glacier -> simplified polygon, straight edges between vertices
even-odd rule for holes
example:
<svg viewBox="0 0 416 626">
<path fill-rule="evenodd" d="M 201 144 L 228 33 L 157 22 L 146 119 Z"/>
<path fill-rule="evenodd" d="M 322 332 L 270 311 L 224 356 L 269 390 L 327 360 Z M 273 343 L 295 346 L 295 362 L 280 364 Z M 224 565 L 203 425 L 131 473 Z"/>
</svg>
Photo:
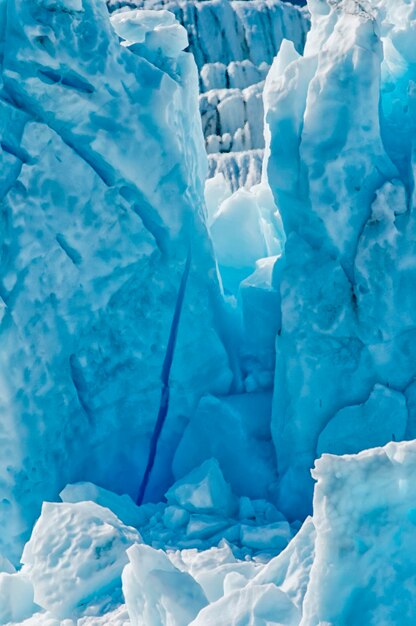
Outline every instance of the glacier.
<svg viewBox="0 0 416 626">
<path fill-rule="evenodd" d="M 308 0 L 306 9 L 278 0 L 0 0 L 0 81 L 2 184 L 0 292 L 2 342 L 0 376 L 0 624 L 7 626 L 409 626 L 416 621 L 414 545 L 415 527 L 416 415 L 414 189 L 416 120 L 416 1 L 409 0 Z"/>
</svg>

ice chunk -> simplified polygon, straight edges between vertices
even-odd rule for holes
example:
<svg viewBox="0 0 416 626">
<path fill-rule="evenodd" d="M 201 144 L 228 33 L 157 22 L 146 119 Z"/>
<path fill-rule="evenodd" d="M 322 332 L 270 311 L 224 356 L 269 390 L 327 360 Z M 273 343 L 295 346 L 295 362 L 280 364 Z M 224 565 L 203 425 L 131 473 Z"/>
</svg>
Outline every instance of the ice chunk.
<svg viewBox="0 0 416 626">
<path fill-rule="evenodd" d="M 242 624 L 252 624 L 256 626 L 297 626 L 299 622 L 299 612 L 287 596 L 273 584 L 259 586 L 255 585 L 248 585 L 225 596 L 204 608 L 190 626 L 217 626 L 221 623 L 230 626 L 238 626 Z"/>
<path fill-rule="evenodd" d="M 188 573 L 178 570 L 171 562 L 163 551 L 154 549 L 145 545 L 134 545 L 127 552 L 130 563 L 124 569 L 122 576 L 123 584 L 123 590 L 132 626 L 187 626 L 207 603 L 206 597 L 198 583 Z"/>
<path fill-rule="evenodd" d="M 36 609 L 33 600 L 34 595 L 33 586 L 28 577 L 20 572 L 16 573 L 3 573 L 0 573 L 0 624 L 3 625 L 12 622 L 20 622 L 31 615 Z"/>
<path fill-rule="evenodd" d="M 310 576 L 310 580 L 303 607 L 302 626 L 327 623 L 334 624 L 399 624 L 403 626 L 414 624 L 416 617 L 416 607 L 414 602 L 416 561 L 415 540 L 416 508 L 416 486 L 413 477 L 416 470 L 416 442 L 390 443 L 384 447 L 362 452 L 358 455 L 337 457 L 325 454 L 317 461 L 314 476 L 317 481 L 314 497 L 314 524 L 316 528 L 315 557 Z"/>
<path fill-rule="evenodd" d="M 68 503 L 80 503 L 84 501 L 92 501 L 103 507 L 110 509 L 125 525 L 137 528 L 146 520 L 146 516 L 127 494 L 119 495 L 88 482 L 79 482 L 81 483 L 69 484 L 59 494 L 62 501 Z"/>
<path fill-rule="evenodd" d="M 278 551 L 282 551 L 287 545 L 291 538 L 291 531 L 288 522 L 283 521 L 268 525 L 258 526 L 242 524 L 240 532 L 241 544 L 255 550 L 271 553 Z"/>
<path fill-rule="evenodd" d="M 189 519 L 189 512 L 182 508 L 181 507 L 172 505 L 173 506 L 167 506 L 163 514 L 163 520 L 166 527 L 173 529 L 184 526 L 188 523 Z"/>
<path fill-rule="evenodd" d="M 74 611 L 96 594 L 111 588 L 120 582 L 120 577 L 124 566 L 127 562 L 126 549 L 134 543 L 142 541 L 139 533 L 132 528 L 124 525 L 111 511 L 92 502 L 80 503 L 44 503 L 41 515 L 35 526 L 30 540 L 25 546 L 22 557 L 23 571 L 33 584 L 35 602 L 58 618 L 70 617 Z"/>
<path fill-rule="evenodd" d="M 127 610 L 125 604 L 124 604 L 112 610 L 106 611 L 103 615 L 91 616 L 86 616 L 78 620 L 76 626 L 130 626 L 130 622 Z M 67 625 L 63 622 L 56 626 L 66 626 Z M 72 626 L 69 622 L 67 626 Z M 51 624 L 50 626 L 55 626 Z"/>
<path fill-rule="evenodd" d="M 140 10 L 116 13 L 111 17 L 111 21 L 118 35 L 124 40 L 123 45 L 130 46 L 137 44 L 143 44 L 145 56 L 149 50 L 166 56 L 176 58 L 180 52 L 188 46 L 188 38 L 186 30 L 177 22 L 173 13 L 165 10 L 154 11 L 142 9 Z"/>
<path fill-rule="evenodd" d="M 168 503 L 176 504 L 191 512 L 216 514 L 222 517 L 229 517 L 236 509 L 236 500 L 232 493 L 230 486 L 225 480 L 218 462 L 215 458 L 211 458 L 176 482 L 168 491 L 166 495 Z"/>
<path fill-rule="evenodd" d="M 248 191 L 242 189 L 237 191 L 228 199 L 223 202 L 212 223 L 210 229 L 219 265 L 239 269 L 253 267 L 257 259 L 267 256 L 267 249 L 264 234 L 260 220 L 259 210 L 254 198 Z"/>
<path fill-rule="evenodd" d="M 173 468 L 176 478 L 181 478 L 208 458 L 213 457 L 217 458 L 225 478 L 231 485 L 233 492 L 239 495 L 246 495 L 252 498 L 264 498 L 273 499 L 273 491 L 276 481 L 274 450 L 270 438 L 271 393 L 253 393 L 251 394 L 231 395 L 226 398 L 205 397 L 201 400 L 197 409 L 185 431 L 176 452 L 173 464 Z M 250 459 L 250 463 L 243 463 L 241 459 Z"/>
<path fill-rule="evenodd" d="M 188 523 L 186 531 L 188 538 L 204 539 L 208 538 L 225 529 L 229 524 L 228 520 L 217 516 L 212 515 L 192 514 Z"/>
<path fill-rule="evenodd" d="M 237 292 L 239 282 L 247 276 L 255 269 L 256 261 L 264 257 L 281 254 L 284 237 L 280 218 L 270 190 L 265 182 L 249 190 L 239 189 L 221 203 L 211 223 L 210 232 L 225 288 L 233 293 Z"/>
<path fill-rule="evenodd" d="M 310 578 L 310 571 L 313 563 L 315 551 L 315 527 L 312 518 L 308 517 L 305 521 L 300 530 L 290 542 L 284 551 L 269 561 L 256 576 L 253 580 L 253 584 L 261 585 L 270 583 L 274 584 L 287 594 L 298 609 L 302 609 L 304 599 Z"/>
<path fill-rule="evenodd" d="M 351 454 L 356 453 L 366 448 L 381 446 L 392 440 L 401 441 L 404 437 L 406 430 L 408 416 L 406 402 L 404 395 L 381 385 L 376 385 L 365 403 L 343 408 L 334 416 L 320 434 L 317 447 L 317 454 L 320 455 L 325 452 L 335 454 Z"/>
<path fill-rule="evenodd" d="M 205 199 L 207 210 L 207 223 L 209 227 L 211 225 L 220 206 L 224 201 L 232 195 L 232 193 L 229 184 L 222 173 L 217 173 L 216 175 L 206 180 L 205 187 Z"/>
<path fill-rule="evenodd" d="M 220 63 L 226 66 L 236 61 L 243 63 L 247 58 L 252 65 L 261 67 L 263 63 L 271 63 L 285 36 L 293 40 L 299 51 L 303 49 L 305 34 L 309 27 L 309 14 L 301 7 L 278 0 L 270 0 L 266 3 L 262 2 L 234 3 L 191 2 L 187 5 L 178 4 L 175 0 L 108 0 L 109 9 L 115 10 L 120 7 L 157 8 L 167 8 L 173 12 L 190 33 L 190 49 L 195 57 L 198 67 L 202 69 L 206 63 Z"/>
<path fill-rule="evenodd" d="M 177 566 L 189 572 L 201 586 L 205 593 L 210 603 L 214 602 L 223 596 L 225 592 L 225 580 L 229 574 L 234 573 L 247 582 L 249 580 L 254 577 L 260 566 L 252 561 L 245 561 L 237 560 L 234 556 L 226 542 L 222 542 L 221 547 L 213 547 L 207 550 L 202 551 L 192 550 L 184 550 L 175 559 Z"/>
</svg>

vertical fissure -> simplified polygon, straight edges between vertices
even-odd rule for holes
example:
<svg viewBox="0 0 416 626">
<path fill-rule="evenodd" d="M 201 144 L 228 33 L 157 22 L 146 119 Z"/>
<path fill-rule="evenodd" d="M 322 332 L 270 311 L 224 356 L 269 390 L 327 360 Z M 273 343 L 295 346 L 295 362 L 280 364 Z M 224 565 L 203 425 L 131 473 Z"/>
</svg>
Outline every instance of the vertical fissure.
<svg viewBox="0 0 416 626">
<path fill-rule="evenodd" d="M 155 462 L 156 458 L 158 443 L 160 439 L 167 416 L 169 408 L 170 394 L 170 374 L 174 357 L 178 332 L 187 284 L 189 276 L 192 256 L 190 246 L 189 248 L 185 265 L 178 291 L 174 312 L 172 320 L 168 342 L 162 368 L 161 379 L 162 386 L 161 395 L 157 419 L 154 428 L 151 439 L 147 464 L 140 487 L 137 499 L 137 505 L 142 504 L 145 496 Z"/>
</svg>

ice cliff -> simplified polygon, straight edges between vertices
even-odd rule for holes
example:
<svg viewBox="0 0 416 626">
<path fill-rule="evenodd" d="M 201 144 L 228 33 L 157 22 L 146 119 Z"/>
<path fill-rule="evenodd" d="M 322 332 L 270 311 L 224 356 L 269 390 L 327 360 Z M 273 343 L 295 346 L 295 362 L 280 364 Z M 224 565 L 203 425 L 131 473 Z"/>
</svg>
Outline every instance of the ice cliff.
<svg viewBox="0 0 416 626">
<path fill-rule="evenodd" d="M 415 279 L 415 232 L 414 159 L 415 119 L 414 64 L 415 6 L 413 2 L 327 2 L 315 0 L 309 2 L 313 25 L 302 57 L 289 42 L 282 47 L 267 78 L 265 101 L 269 139 L 267 175 L 282 217 L 287 239 L 281 271 L 281 325 L 277 340 L 273 429 L 280 479 L 280 505 L 288 515 L 298 517 L 309 511 L 313 482 L 309 471 L 318 452 L 356 452 L 370 446 L 414 436 L 415 325 L 413 287 Z"/>
<path fill-rule="evenodd" d="M 149 455 L 149 443 L 161 404 L 169 411 L 147 495 L 161 496 L 169 483 L 166 473 L 185 420 L 203 393 L 227 393 L 234 379 L 223 337 L 224 320 L 215 266 L 204 222 L 203 183 L 207 167 L 197 106 L 197 73 L 191 56 L 181 51 L 187 44 L 186 34 L 170 13 L 157 13 L 157 21 L 114 20 L 114 26 L 127 40 L 121 46 L 102 0 L 18 1 L 1 2 L 1 157 L 2 161 L 1 336 L 1 397 L 0 551 L 16 560 L 44 499 L 54 498 L 63 484 L 83 477 L 116 490 L 122 488 L 136 499 Z M 187 258 L 189 265 L 181 316 L 185 332 L 179 332 L 176 348 L 173 341 L 179 320 L 175 313 L 181 281 L 187 270 Z M 165 385 L 161 400 L 160 379 Z"/>
<path fill-rule="evenodd" d="M 2 210 L 0 427 L 0 624 L 30 626 L 409 626 L 416 621 L 415 584 L 416 358 L 414 297 L 415 267 L 415 0 L 308 0 L 311 25 L 304 48 L 291 35 L 270 48 L 257 40 L 274 28 L 253 0 L 166 5 L 110 2 L 111 18 L 105 0 L 0 0 Z M 241 175 L 213 176 L 204 187 L 208 166 L 199 108 L 214 81 L 230 81 L 216 86 L 216 115 L 228 98 L 234 103 L 224 114 L 239 133 L 242 92 L 261 94 L 251 84 L 280 48 L 264 81 L 265 149 L 261 182 L 243 190 Z M 299 9 L 272 0 L 266 9 L 291 26 Z M 237 46 L 245 40 L 256 59 Z M 220 43 L 224 58 L 213 60 Z"/>
</svg>

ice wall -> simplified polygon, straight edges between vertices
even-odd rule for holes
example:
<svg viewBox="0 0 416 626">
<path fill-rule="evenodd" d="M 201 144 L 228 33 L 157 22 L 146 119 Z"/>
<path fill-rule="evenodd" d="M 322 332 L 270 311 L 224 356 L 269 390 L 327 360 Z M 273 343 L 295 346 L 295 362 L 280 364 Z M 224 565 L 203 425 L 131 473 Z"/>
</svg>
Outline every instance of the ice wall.
<svg viewBox="0 0 416 626">
<path fill-rule="evenodd" d="M 277 343 L 273 428 L 280 478 L 280 506 L 291 516 L 303 516 L 310 510 L 312 483 L 309 471 L 315 457 L 330 448 L 336 431 L 338 453 L 358 450 L 394 439 L 415 436 L 414 379 L 416 374 L 415 247 L 414 143 L 416 132 L 414 39 L 416 30 L 414 2 L 374 0 L 370 2 L 310 0 L 312 26 L 303 57 L 288 42 L 283 45 L 267 79 L 265 99 L 269 157 L 267 175 L 283 219 L 287 240 L 281 271 L 281 322 Z"/>
<path fill-rule="evenodd" d="M 186 34 L 169 13 L 133 15 L 114 24 L 123 41 L 121 46 L 103 0 L 4 0 L 0 3 L 1 79 L 1 234 L 0 497 L 0 551 L 15 560 L 44 500 L 53 499 L 69 480 L 88 479 L 115 490 L 122 489 L 136 498 L 149 455 L 149 442 L 160 407 L 168 412 L 146 497 L 160 497 L 169 483 L 170 461 L 183 425 L 203 392 L 227 393 L 233 377 L 223 339 L 222 307 L 213 259 L 204 221 L 203 182 L 207 167 L 197 103 L 197 72 L 192 55 L 182 52 L 187 43 Z M 179 287 L 185 276 L 184 303 L 175 318 Z M 172 341 L 180 323 L 176 350 Z"/>
</svg>

